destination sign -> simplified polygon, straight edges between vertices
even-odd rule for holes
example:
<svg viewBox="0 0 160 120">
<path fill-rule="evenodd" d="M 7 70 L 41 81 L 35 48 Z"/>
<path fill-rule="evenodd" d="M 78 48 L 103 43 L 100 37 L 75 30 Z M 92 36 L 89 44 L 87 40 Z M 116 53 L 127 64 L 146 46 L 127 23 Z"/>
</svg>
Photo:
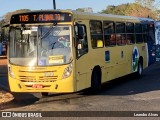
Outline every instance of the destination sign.
<svg viewBox="0 0 160 120">
<path fill-rule="evenodd" d="M 71 20 L 71 14 L 67 13 L 55 12 L 42 12 L 44 13 L 40 12 L 30 12 L 32 13 L 17 14 L 12 16 L 11 19 L 10 24 L 14 24 L 27 23 L 42 23 L 57 22 L 70 22 Z"/>
</svg>

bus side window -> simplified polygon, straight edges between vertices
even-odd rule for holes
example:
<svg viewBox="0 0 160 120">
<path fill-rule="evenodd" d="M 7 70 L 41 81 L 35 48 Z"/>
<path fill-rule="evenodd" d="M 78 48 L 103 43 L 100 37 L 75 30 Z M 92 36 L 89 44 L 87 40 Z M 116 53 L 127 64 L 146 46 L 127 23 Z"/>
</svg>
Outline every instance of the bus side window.
<svg viewBox="0 0 160 120">
<path fill-rule="evenodd" d="M 130 22 L 127 22 L 126 25 L 126 40 L 127 44 L 134 44 L 135 42 L 134 28 L 134 23 Z"/>
<path fill-rule="evenodd" d="M 148 29 L 148 24 L 142 24 L 143 34 L 144 43 L 145 42 L 147 42 L 148 36 L 148 31 L 149 27 Z"/>
<path fill-rule="evenodd" d="M 76 29 L 75 27 L 76 37 L 77 35 L 76 44 L 76 49 L 77 57 L 79 57 L 87 53 L 88 51 L 88 44 L 87 39 L 86 26 L 84 25 L 80 25 L 76 26 L 78 28 Z"/>
<path fill-rule="evenodd" d="M 143 33 L 142 28 L 142 24 L 138 23 L 136 23 L 135 26 L 135 31 L 136 43 L 142 43 L 143 41 L 143 37 L 142 34 L 143 36 L 142 31 Z"/>
<path fill-rule="evenodd" d="M 115 28 L 115 23 L 112 21 L 105 21 L 103 22 L 104 36 L 105 42 L 105 46 L 115 46 L 116 44 Z"/>
<path fill-rule="evenodd" d="M 103 35 L 102 26 L 102 22 L 100 21 L 90 21 L 90 28 L 91 40 L 92 48 L 102 48 L 103 46 Z"/>
<path fill-rule="evenodd" d="M 121 22 L 116 22 L 116 35 L 117 45 L 125 45 L 126 43 L 126 34 L 125 27 L 125 23 Z"/>
<path fill-rule="evenodd" d="M 155 24 L 150 23 L 152 24 L 148 24 L 148 28 L 149 32 L 148 30 L 149 34 L 150 41 L 154 42 L 155 41 L 155 37 L 154 32 L 155 34 L 154 25 Z"/>
<path fill-rule="evenodd" d="M 115 34 L 111 34 L 110 37 L 110 44 L 111 46 L 116 45 L 116 35 Z"/>
</svg>

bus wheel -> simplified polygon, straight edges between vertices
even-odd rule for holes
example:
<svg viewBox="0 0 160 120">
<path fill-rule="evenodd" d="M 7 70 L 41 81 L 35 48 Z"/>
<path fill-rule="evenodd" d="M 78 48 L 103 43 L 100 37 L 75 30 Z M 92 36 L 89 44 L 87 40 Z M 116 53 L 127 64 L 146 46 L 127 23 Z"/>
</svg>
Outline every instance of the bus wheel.
<svg viewBox="0 0 160 120">
<path fill-rule="evenodd" d="M 42 92 L 41 95 L 45 97 L 48 96 L 48 92 Z"/>
<path fill-rule="evenodd" d="M 96 93 L 101 89 L 101 79 L 100 72 L 97 70 L 93 70 L 92 76 L 91 79 L 91 93 L 95 94 Z"/>
<path fill-rule="evenodd" d="M 139 61 L 138 64 L 138 69 L 136 73 L 136 77 L 140 78 L 142 76 L 143 70 L 143 65 L 142 61 Z"/>
</svg>

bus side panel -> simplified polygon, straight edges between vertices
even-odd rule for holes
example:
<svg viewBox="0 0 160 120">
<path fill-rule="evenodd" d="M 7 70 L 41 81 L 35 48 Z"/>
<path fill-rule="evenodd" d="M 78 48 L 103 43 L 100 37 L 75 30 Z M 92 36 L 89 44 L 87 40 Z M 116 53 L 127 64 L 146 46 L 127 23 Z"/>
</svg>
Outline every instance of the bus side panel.
<svg viewBox="0 0 160 120">
<path fill-rule="evenodd" d="M 155 63 L 156 59 L 156 56 L 152 54 L 154 53 L 155 55 L 155 49 L 153 49 L 154 46 L 152 42 L 149 41 L 148 44 L 148 60 L 149 58 L 148 62 L 149 60 L 148 65 L 154 64 L 152 63 Z"/>
<path fill-rule="evenodd" d="M 88 54 L 83 56 L 78 60 L 76 62 L 76 81 L 77 91 L 90 87 L 91 83 L 90 79 L 91 81 L 91 67 L 88 63 L 87 61 L 90 59 Z"/>
<path fill-rule="evenodd" d="M 75 72 L 76 80 L 76 88 L 77 90 L 75 91 L 79 91 L 82 90 L 86 88 L 89 88 L 91 85 L 91 77 L 92 69 L 93 67 L 91 63 L 94 60 L 91 60 L 91 56 L 90 52 L 91 54 L 90 48 L 89 50 L 90 46 L 90 35 L 89 37 L 90 33 L 90 28 L 88 23 L 90 22 L 88 20 L 84 20 L 80 22 L 82 23 L 81 24 L 85 25 L 86 27 L 87 37 L 88 45 L 89 47 L 88 46 L 89 51 L 88 49 L 88 53 L 85 54 L 80 57 L 81 58 L 76 59 L 75 63 L 76 63 L 75 65 L 76 69 L 75 67 L 76 74 Z"/>
<path fill-rule="evenodd" d="M 103 75 L 102 80 L 102 82 L 104 82 L 120 77 L 125 76 L 125 75 L 133 73 L 137 71 L 138 70 L 134 71 L 133 71 L 132 67 L 133 51 L 134 47 L 137 47 L 138 49 L 139 57 L 141 56 L 143 59 L 143 68 L 146 68 L 148 65 L 148 57 L 147 48 L 147 44 L 144 43 L 140 44 L 136 44 L 123 46 L 109 47 L 109 48 L 105 50 L 110 52 L 110 60 L 105 63 L 104 71 L 103 72 L 102 77 Z M 123 52 L 123 57 L 122 54 L 122 50 Z"/>
<path fill-rule="evenodd" d="M 105 50 L 108 51 L 109 51 L 110 55 L 110 60 L 105 62 L 105 67 L 104 71 L 105 71 L 103 75 L 103 79 L 102 82 L 104 82 L 120 77 L 131 73 L 132 71 L 131 67 L 131 63 L 132 57 L 131 59 L 132 54 L 131 56 L 133 46 L 132 45 L 128 46 L 123 45 L 125 46 L 121 46 L 109 47 Z"/>
</svg>

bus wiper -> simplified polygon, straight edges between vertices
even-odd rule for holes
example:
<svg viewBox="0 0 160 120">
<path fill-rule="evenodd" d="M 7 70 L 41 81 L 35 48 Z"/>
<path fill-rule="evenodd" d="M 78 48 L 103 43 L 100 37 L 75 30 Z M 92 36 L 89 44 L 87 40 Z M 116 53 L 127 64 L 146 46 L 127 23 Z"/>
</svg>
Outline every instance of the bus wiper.
<svg viewBox="0 0 160 120">
<path fill-rule="evenodd" d="M 52 32 L 55 27 L 52 26 L 44 35 L 40 37 L 40 39 L 44 39 L 45 38 Z"/>
<path fill-rule="evenodd" d="M 57 24 L 56 22 L 52 27 L 51 25 L 48 31 L 43 34 L 45 35 L 43 35 L 38 39 L 43 39 L 47 37 L 53 30 Z"/>
<path fill-rule="evenodd" d="M 51 49 L 54 49 L 54 44 L 55 46 L 56 42 L 49 44 L 52 45 Z"/>
</svg>

